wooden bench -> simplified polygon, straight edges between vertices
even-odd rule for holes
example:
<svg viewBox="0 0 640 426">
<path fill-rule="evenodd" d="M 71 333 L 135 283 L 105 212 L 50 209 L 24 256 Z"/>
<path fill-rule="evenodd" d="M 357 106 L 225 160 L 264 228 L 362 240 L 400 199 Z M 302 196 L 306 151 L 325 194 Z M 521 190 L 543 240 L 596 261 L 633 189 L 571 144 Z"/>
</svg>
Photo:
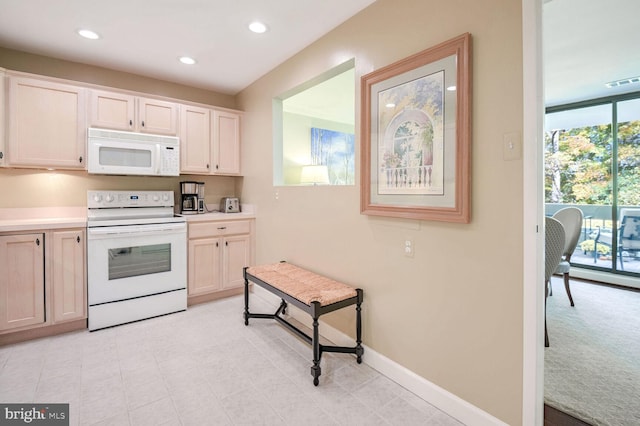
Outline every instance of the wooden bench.
<svg viewBox="0 0 640 426">
<path fill-rule="evenodd" d="M 361 344 L 361 306 L 363 299 L 363 291 L 285 262 L 244 268 L 244 298 L 245 304 L 244 317 L 245 325 L 248 325 L 250 318 L 274 319 L 295 333 L 313 347 L 313 364 L 311 371 L 314 385 L 318 386 L 321 373 L 320 363 L 323 352 L 351 353 L 357 355 L 357 363 L 361 363 L 364 349 Z M 349 306 L 356 304 L 356 346 L 351 347 L 323 345 L 319 343 L 318 320 L 321 315 Z M 249 312 L 249 285 L 250 281 L 260 286 L 281 298 L 281 303 L 274 314 L 261 314 Z M 311 337 L 284 318 L 288 303 L 309 314 L 313 321 L 313 333 Z"/>
</svg>

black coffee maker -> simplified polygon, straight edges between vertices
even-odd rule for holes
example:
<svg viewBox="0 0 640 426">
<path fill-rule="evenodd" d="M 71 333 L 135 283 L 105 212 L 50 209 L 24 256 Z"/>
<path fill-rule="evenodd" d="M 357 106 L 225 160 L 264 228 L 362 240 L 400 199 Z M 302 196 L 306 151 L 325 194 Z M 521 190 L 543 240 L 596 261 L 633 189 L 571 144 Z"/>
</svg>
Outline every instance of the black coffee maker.
<svg viewBox="0 0 640 426">
<path fill-rule="evenodd" d="M 181 188 L 181 214 L 197 214 L 199 210 L 199 182 L 191 181 L 184 181 L 180 182 Z"/>
</svg>

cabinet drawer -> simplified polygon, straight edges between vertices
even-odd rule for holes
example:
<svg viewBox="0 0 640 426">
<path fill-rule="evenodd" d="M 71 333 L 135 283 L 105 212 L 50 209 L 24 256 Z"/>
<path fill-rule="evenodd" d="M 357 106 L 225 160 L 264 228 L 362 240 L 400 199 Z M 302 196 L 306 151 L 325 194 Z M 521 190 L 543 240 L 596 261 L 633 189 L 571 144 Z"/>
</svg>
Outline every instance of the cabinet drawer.
<svg viewBox="0 0 640 426">
<path fill-rule="evenodd" d="M 188 238 L 199 238 L 230 235 L 239 234 L 247 234 L 251 232 L 251 225 L 249 220 L 239 220 L 237 221 L 217 221 L 213 222 L 191 223 L 188 226 Z"/>
</svg>

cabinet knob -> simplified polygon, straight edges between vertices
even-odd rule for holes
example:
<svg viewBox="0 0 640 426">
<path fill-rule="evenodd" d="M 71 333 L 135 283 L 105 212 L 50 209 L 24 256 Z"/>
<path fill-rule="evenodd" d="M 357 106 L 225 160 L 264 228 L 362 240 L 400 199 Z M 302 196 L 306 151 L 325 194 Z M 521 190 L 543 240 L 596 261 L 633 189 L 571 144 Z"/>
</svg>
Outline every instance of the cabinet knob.
<svg viewBox="0 0 640 426">
<path fill-rule="evenodd" d="M 219 243 L 217 241 L 216 243 L 216 247 L 219 247 Z"/>
<path fill-rule="evenodd" d="M 81 155 L 79 158 L 79 162 L 82 163 L 83 162 L 83 158 Z"/>
<path fill-rule="evenodd" d="M 77 240 L 76 238 L 78 244 L 79 242 L 80 244 L 80 236 L 77 236 Z"/>
<path fill-rule="evenodd" d="M 218 227 L 217 229 L 219 230 L 223 230 L 227 228 L 224 226 L 222 227 Z"/>
<path fill-rule="evenodd" d="M 133 123 L 131 119 L 129 121 L 129 125 L 132 126 L 133 126 Z"/>
<path fill-rule="evenodd" d="M 40 241 L 38 237 L 36 240 L 36 245 L 40 246 L 38 245 L 40 245 Z"/>
<path fill-rule="evenodd" d="M 208 163 L 206 166 L 207 169 L 210 169 L 210 165 Z"/>
<path fill-rule="evenodd" d="M 219 165 L 216 164 L 216 170 L 220 169 L 219 168 Z"/>
<path fill-rule="evenodd" d="M 0 151 L 0 159 L 4 158 L 3 157 L 3 152 Z"/>
<path fill-rule="evenodd" d="M 228 241 L 225 241 L 225 246 L 228 246 Z"/>
<path fill-rule="evenodd" d="M 145 127 L 145 124 L 144 119 L 141 123 L 142 127 Z"/>
</svg>

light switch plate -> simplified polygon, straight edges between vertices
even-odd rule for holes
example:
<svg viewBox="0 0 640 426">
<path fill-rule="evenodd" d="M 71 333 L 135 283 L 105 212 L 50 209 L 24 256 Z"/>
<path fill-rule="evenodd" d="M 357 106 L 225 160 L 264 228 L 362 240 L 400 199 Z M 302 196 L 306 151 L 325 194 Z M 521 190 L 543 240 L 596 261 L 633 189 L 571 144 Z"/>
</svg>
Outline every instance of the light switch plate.
<svg viewBox="0 0 640 426">
<path fill-rule="evenodd" d="M 522 156 L 522 143 L 520 133 L 515 132 L 504 134 L 503 139 L 503 160 L 508 161 L 519 160 Z"/>
</svg>

